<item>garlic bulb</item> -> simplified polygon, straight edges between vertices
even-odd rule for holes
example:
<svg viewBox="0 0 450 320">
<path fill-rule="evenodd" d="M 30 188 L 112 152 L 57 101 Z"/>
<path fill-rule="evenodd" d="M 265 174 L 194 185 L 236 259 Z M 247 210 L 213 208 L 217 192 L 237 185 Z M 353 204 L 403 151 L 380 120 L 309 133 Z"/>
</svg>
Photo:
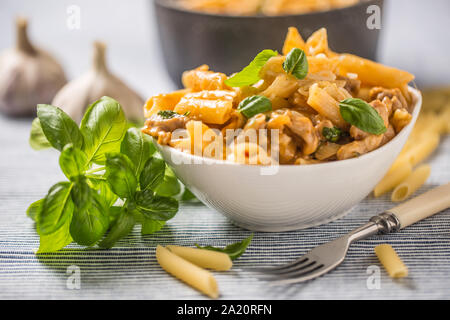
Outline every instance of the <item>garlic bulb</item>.
<svg viewBox="0 0 450 320">
<path fill-rule="evenodd" d="M 121 105 L 128 120 L 139 122 L 143 120 L 143 107 L 144 102 L 140 96 L 117 77 L 110 73 L 106 65 L 105 56 L 106 44 L 99 42 L 95 42 L 94 47 L 93 66 L 87 73 L 70 82 L 59 91 L 51 104 L 61 108 L 76 121 L 80 122 L 82 117 L 90 103 L 97 100 L 103 96 L 109 96 L 117 100 Z"/>
<path fill-rule="evenodd" d="M 19 18 L 16 23 L 17 25 L 17 34 L 16 47 L 8 49 L 0 55 L 0 111 L 11 116 L 26 116 L 35 114 L 37 103 L 50 103 L 56 94 L 67 81 L 62 68 L 58 62 L 48 53 L 33 46 L 27 35 L 27 19 Z"/>
</svg>

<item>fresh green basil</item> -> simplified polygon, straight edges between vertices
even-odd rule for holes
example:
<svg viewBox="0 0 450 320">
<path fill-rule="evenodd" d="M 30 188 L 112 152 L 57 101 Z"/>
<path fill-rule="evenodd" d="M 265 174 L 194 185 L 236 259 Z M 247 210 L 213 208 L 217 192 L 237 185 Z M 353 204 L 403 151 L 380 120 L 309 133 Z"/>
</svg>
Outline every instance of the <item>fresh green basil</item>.
<svg viewBox="0 0 450 320">
<path fill-rule="evenodd" d="M 163 221 L 166 221 L 174 217 L 174 216 L 178 210 L 178 202 L 173 198 L 167 197 L 163 197 L 158 195 L 154 195 L 152 190 L 146 190 L 144 191 L 138 191 L 136 195 L 136 207 L 140 213 L 141 213 L 148 219 Z"/>
<path fill-rule="evenodd" d="M 138 177 L 150 156 L 157 151 L 156 150 L 149 136 L 142 133 L 139 129 L 135 128 L 131 128 L 127 130 L 127 131 L 121 143 L 120 152 L 125 155 L 131 160 L 134 165 L 135 169 L 135 175 Z"/>
<path fill-rule="evenodd" d="M 85 143 L 83 151 L 86 153 L 89 163 L 93 162 L 99 164 L 103 164 L 106 159 L 106 153 L 116 152 L 120 152 L 120 145 L 128 126 L 124 113 L 119 103 L 114 99 L 107 97 L 102 97 L 101 99 L 93 103 L 88 109 L 81 122 L 80 129 L 83 135 Z"/>
<path fill-rule="evenodd" d="M 255 95 L 245 99 L 240 103 L 238 107 L 238 111 L 243 114 L 246 118 L 250 118 L 260 113 L 263 113 L 272 110 L 272 104 L 270 100 L 266 97 L 264 96 Z"/>
<path fill-rule="evenodd" d="M 334 143 L 338 141 L 342 135 L 342 130 L 336 127 L 331 128 L 327 127 L 324 127 L 322 131 L 322 134 L 327 141 L 332 142 Z"/>
<path fill-rule="evenodd" d="M 235 243 L 227 246 L 224 248 L 219 248 L 211 246 L 206 246 L 202 247 L 197 244 L 195 244 L 199 249 L 203 249 L 216 251 L 221 252 L 228 254 L 231 260 L 234 260 L 241 256 L 246 250 L 248 246 L 251 242 L 253 238 L 253 234 L 247 238 L 240 242 Z"/>
<path fill-rule="evenodd" d="M 99 244 L 100 247 L 105 248 L 110 248 L 120 239 L 124 237 L 130 233 L 134 226 L 136 222 L 134 218 L 132 213 L 128 212 L 127 208 L 122 208 L 122 212 L 119 214 L 117 219 L 111 229 L 107 235 Z"/>
<path fill-rule="evenodd" d="M 198 201 L 198 200 L 194 194 L 187 188 L 185 187 L 184 191 L 181 197 L 181 200 L 184 201 Z"/>
<path fill-rule="evenodd" d="M 166 164 L 164 176 L 162 182 L 154 189 L 155 193 L 161 196 L 166 197 L 171 197 L 177 195 L 181 192 L 181 186 L 175 174 L 172 169 L 168 166 Z"/>
<path fill-rule="evenodd" d="M 152 234 L 160 230 L 165 226 L 166 222 L 166 221 L 153 220 L 149 219 L 144 219 L 144 221 L 142 223 L 141 234 L 143 235 L 147 235 Z"/>
<path fill-rule="evenodd" d="M 137 180 L 134 173 L 135 170 L 133 165 L 126 155 L 118 153 L 107 153 L 106 156 L 106 170 L 105 175 L 111 189 L 117 195 L 122 198 L 132 198 L 136 191 L 137 185 Z"/>
<path fill-rule="evenodd" d="M 37 218 L 37 230 L 40 235 L 48 235 L 54 232 L 63 226 L 66 222 L 72 218 L 74 207 L 70 194 L 72 188 L 72 184 L 68 182 L 61 182 L 54 185 L 49 191 L 42 204 L 42 208 Z"/>
<path fill-rule="evenodd" d="M 303 79 L 307 76 L 309 68 L 307 59 L 306 55 L 304 51 L 298 48 L 293 48 L 287 55 L 285 60 L 283 63 L 283 68 L 287 74 L 291 74 L 298 79 Z"/>
<path fill-rule="evenodd" d="M 83 137 L 76 123 L 65 113 L 60 108 L 50 105 L 40 104 L 37 108 L 37 115 L 44 134 L 50 144 L 56 149 L 61 151 L 66 144 L 72 143 L 75 147 L 80 148 L 83 146 Z"/>
<path fill-rule="evenodd" d="M 165 176 L 165 170 L 166 166 L 165 163 L 162 159 L 155 158 L 151 158 L 147 160 L 144 166 L 139 179 L 141 190 L 145 190 L 149 189 L 154 191 L 161 182 L 162 182 Z"/>
<path fill-rule="evenodd" d="M 55 252 L 65 247 L 69 244 L 73 242 L 72 238 L 69 231 L 71 222 L 70 220 L 66 220 L 62 226 L 54 232 L 47 235 L 40 235 L 40 244 L 39 248 L 37 252 L 38 254 L 43 253 L 48 253 Z"/>
<path fill-rule="evenodd" d="M 230 79 L 225 80 L 225 84 L 231 87 L 241 87 L 254 84 L 260 80 L 259 72 L 262 68 L 271 57 L 277 56 L 278 52 L 271 50 L 267 49 L 262 51 L 255 57 L 251 63 L 238 73 L 229 78 Z"/>
<path fill-rule="evenodd" d="M 85 170 L 87 162 L 87 158 L 83 151 L 73 146 L 73 144 L 67 144 L 63 149 L 60 155 L 59 162 L 61 169 L 67 178 L 70 180 L 74 177 L 83 174 Z"/>
<path fill-rule="evenodd" d="M 34 202 L 29 206 L 26 212 L 28 217 L 29 217 L 34 221 L 36 221 L 38 216 L 40 213 L 42 209 L 42 205 L 43 205 L 45 198 Z"/>
<path fill-rule="evenodd" d="M 105 180 L 98 179 L 88 178 L 88 182 L 94 190 L 96 190 L 99 194 L 99 196 L 98 200 L 102 203 L 105 208 L 109 208 L 113 206 L 116 202 L 118 198 L 118 197 L 111 189 L 107 181 Z"/>
<path fill-rule="evenodd" d="M 36 228 L 40 236 L 40 244 L 39 253 L 57 251 L 74 241 L 81 245 L 92 246 L 100 241 L 111 225 L 108 235 L 98 244 L 102 247 L 109 248 L 119 239 L 127 235 L 136 223 L 142 224 L 142 234 L 149 234 L 157 231 L 164 225 L 165 221 L 173 217 L 178 209 L 178 200 L 169 197 L 180 192 L 179 181 L 158 154 L 150 138 L 126 122 L 122 109 L 115 99 L 103 97 L 89 107 L 81 123 L 81 129 L 59 108 L 48 105 L 40 105 L 38 109 L 38 117 L 33 123 L 29 143 L 36 149 L 45 147 L 46 143 L 61 151 L 59 162 L 61 169 L 69 181 L 56 184 L 49 191 L 46 197 L 31 204 L 27 210 L 27 215 L 36 222 Z"/>
<path fill-rule="evenodd" d="M 91 246 L 101 239 L 101 238 L 107 230 L 109 226 L 109 218 L 105 209 L 97 199 L 97 194 L 90 189 L 88 189 L 89 199 L 89 203 L 85 203 L 75 204 L 78 209 L 74 211 L 73 217 L 70 226 L 70 233 L 73 239 L 80 245 Z"/>
<path fill-rule="evenodd" d="M 340 111 L 341 116 L 345 121 L 358 128 L 365 132 L 373 134 L 378 135 L 385 133 L 387 129 L 385 125 L 383 120 L 379 114 L 373 107 L 363 100 L 355 98 L 350 98 L 344 100 L 339 103 Z"/>
<path fill-rule="evenodd" d="M 42 129 L 39 118 L 35 118 L 32 123 L 29 141 L 30 146 L 35 150 L 40 150 L 44 149 L 52 147 L 51 146 L 51 145 L 47 139 Z"/>
</svg>

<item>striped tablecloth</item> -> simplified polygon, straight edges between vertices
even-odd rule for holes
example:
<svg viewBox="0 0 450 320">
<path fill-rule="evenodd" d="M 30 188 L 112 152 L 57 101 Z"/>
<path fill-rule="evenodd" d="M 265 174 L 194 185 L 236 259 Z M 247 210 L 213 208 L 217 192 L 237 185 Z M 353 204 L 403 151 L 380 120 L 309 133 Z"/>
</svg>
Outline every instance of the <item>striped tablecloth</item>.
<svg viewBox="0 0 450 320">
<path fill-rule="evenodd" d="M 158 265 L 155 258 L 155 244 L 170 244 L 191 245 L 195 243 L 222 246 L 248 236 L 250 232 L 236 227 L 219 214 L 200 204 L 183 204 L 178 214 L 162 231 L 150 236 L 141 236 L 138 227 L 111 250 L 89 250 L 73 245 L 58 253 L 39 256 L 35 255 L 39 240 L 32 221 L 24 215 L 28 204 L 42 197 L 51 185 L 63 178 L 57 163 L 57 153 L 52 151 L 35 152 L 28 147 L 28 136 L 30 121 L 0 118 L 0 299 L 204 299 L 202 295 L 166 274 Z M 232 272 L 216 273 L 222 299 L 395 299 L 450 298 L 450 209 L 395 234 L 380 236 L 358 242 L 352 245 L 343 264 L 332 272 L 312 282 L 282 287 L 269 287 L 264 283 L 244 276 L 237 270 L 250 266 L 275 264 L 289 261 L 313 247 L 345 233 L 367 221 L 369 217 L 393 206 L 387 197 L 376 199 L 369 196 L 344 218 L 326 225 L 301 231 L 278 233 L 256 233 L 253 241 L 245 254 L 237 260 Z M 372 249 L 379 243 L 390 243 L 398 252 L 410 270 L 410 276 L 400 281 L 392 281 L 381 267 Z M 450 181 L 450 138 L 447 137 L 431 160 L 432 174 L 427 184 L 420 192 Z M 75 274 L 80 274 L 80 288 L 73 281 Z"/>
</svg>

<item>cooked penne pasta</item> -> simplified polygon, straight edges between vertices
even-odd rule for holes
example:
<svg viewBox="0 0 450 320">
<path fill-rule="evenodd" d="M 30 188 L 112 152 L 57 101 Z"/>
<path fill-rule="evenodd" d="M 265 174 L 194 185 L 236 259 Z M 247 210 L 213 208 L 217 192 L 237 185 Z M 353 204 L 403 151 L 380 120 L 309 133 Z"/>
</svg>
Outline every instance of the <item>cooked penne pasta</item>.
<svg viewBox="0 0 450 320">
<path fill-rule="evenodd" d="M 375 252 L 378 258 L 386 270 L 390 277 L 395 278 L 402 278 L 408 276 L 408 269 L 392 247 L 388 244 L 382 244 L 375 247 Z"/>
<path fill-rule="evenodd" d="M 395 163 L 381 181 L 377 185 L 374 190 L 374 197 L 378 197 L 388 192 L 396 187 L 400 183 L 406 179 L 412 172 L 412 167 L 409 161 L 400 160 Z"/>
<path fill-rule="evenodd" d="M 297 28 L 292 27 L 288 27 L 288 31 L 283 47 L 282 51 L 283 55 L 287 55 L 292 49 L 297 48 L 304 49 L 305 47 L 305 43 L 302 37 L 298 31 Z"/>
<path fill-rule="evenodd" d="M 394 202 L 404 201 L 412 195 L 416 191 L 425 183 L 429 176 L 431 171 L 431 166 L 424 164 L 415 169 L 406 179 L 395 188 L 390 199 Z"/>
<path fill-rule="evenodd" d="M 228 255 L 224 253 L 210 250 L 170 245 L 166 246 L 171 252 L 196 265 L 203 268 L 211 269 L 219 271 L 225 271 L 231 269 L 232 265 L 232 261 Z"/>
<path fill-rule="evenodd" d="M 409 96 L 407 84 L 414 78 L 411 74 L 352 55 L 335 53 L 329 49 L 327 30 L 322 28 L 313 33 L 305 42 L 296 28 L 290 27 L 283 48 L 283 55 L 268 49 L 262 51 L 241 71 L 228 77 L 222 73 L 211 71 L 206 64 L 184 73 L 182 79 L 186 92 L 178 91 L 171 96 L 161 95 L 151 98 L 146 107 L 149 117 L 142 131 L 156 138 L 158 142 L 195 155 L 244 164 L 261 165 L 300 165 L 355 158 L 379 148 L 391 140 L 411 122 L 413 102 Z M 426 156 L 427 149 L 418 150 L 417 144 L 412 144 L 402 153 L 415 163 L 421 159 L 419 155 Z M 183 129 L 188 133 L 187 137 L 174 132 Z M 435 129 L 441 133 L 445 125 L 441 123 Z M 194 130 L 194 123 L 200 130 Z"/>
<path fill-rule="evenodd" d="M 181 0 L 177 2 L 184 8 L 191 10 L 201 11 L 216 14 L 245 15 L 252 15 L 261 14 L 268 15 L 295 14 L 299 14 L 317 11 L 329 10 L 335 8 L 340 8 L 350 6 L 356 4 L 359 0 L 248 0 L 244 1 L 240 0 Z"/>
<path fill-rule="evenodd" d="M 165 271 L 206 295 L 212 298 L 217 298 L 219 295 L 218 286 L 216 280 L 210 272 L 197 266 L 173 253 L 167 249 L 159 245 L 156 247 L 156 257 L 159 264 Z"/>
</svg>

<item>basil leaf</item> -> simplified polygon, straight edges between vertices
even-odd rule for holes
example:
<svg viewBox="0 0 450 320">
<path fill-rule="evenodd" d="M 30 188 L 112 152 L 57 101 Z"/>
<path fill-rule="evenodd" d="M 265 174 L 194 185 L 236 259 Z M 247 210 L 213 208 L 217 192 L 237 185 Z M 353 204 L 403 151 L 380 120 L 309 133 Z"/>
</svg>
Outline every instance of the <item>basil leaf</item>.
<svg viewBox="0 0 450 320">
<path fill-rule="evenodd" d="M 181 200 L 184 201 L 199 201 L 193 193 L 187 188 L 186 187 L 182 195 Z"/>
<path fill-rule="evenodd" d="M 34 221 L 36 221 L 38 216 L 40 213 L 42 209 L 42 205 L 43 205 L 45 198 L 34 202 L 29 206 L 26 212 L 28 217 L 29 217 Z"/>
<path fill-rule="evenodd" d="M 202 247 L 197 244 L 195 244 L 197 248 L 202 249 L 211 250 L 221 252 L 228 254 L 231 260 L 234 260 L 241 256 L 245 251 L 250 243 L 253 237 L 253 233 L 252 235 L 240 242 L 239 242 L 229 245 L 222 249 L 223 248 L 218 248 L 210 246 L 208 246 Z"/>
<path fill-rule="evenodd" d="M 143 214 L 146 218 L 154 220 L 165 221 L 169 220 L 174 217 L 178 210 L 178 201 L 173 198 L 167 197 L 163 197 L 158 195 L 154 195 L 151 190 L 146 190 L 137 192 L 136 197 L 136 206 L 137 210 Z"/>
<path fill-rule="evenodd" d="M 245 117 L 250 118 L 256 115 L 257 114 L 266 112 L 272 110 L 272 104 L 270 100 L 266 97 L 264 96 L 255 95 L 247 98 L 242 101 L 241 102 L 238 107 L 238 111 L 242 113 Z"/>
<path fill-rule="evenodd" d="M 102 97 L 101 99 L 93 103 L 88 109 L 81 122 L 80 129 L 85 141 L 84 150 L 88 159 L 88 163 L 94 162 L 100 164 L 105 163 L 105 154 L 109 152 L 120 152 L 120 144 L 128 125 L 123 111 L 119 103 L 115 100 L 109 97 Z"/>
<path fill-rule="evenodd" d="M 156 187 L 154 191 L 159 195 L 161 196 L 168 197 L 174 196 L 180 193 L 181 191 L 181 187 L 179 181 L 170 167 L 166 165 L 165 173 L 163 179 L 163 181 Z"/>
<path fill-rule="evenodd" d="M 74 208 L 74 206 L 70 194 L 72 188 L 72 184 L 67 182 L 60 182 L 51 187 L 43 202 L 41 211 L 37 217 L 37 230 L 40 235 L 48 235 L 56 231 L 64 225 L 67 220 L 71 220 Z"/>
<path fill-rule="evenodd" d="M 109 208 L 114 205 L 118 198 L 116 194 L 114 194 L 106 180 L 103 180 L 90 178 L 89 177 L 88 182 L 91 186 L 91 187 L 99 192 L 99 196 L 98 199 L 102 204 L 105 208 Z"/>
<path fill-rule="evenodd" d="M 86 188 L 86 197 L 90 201 L 87 203 L 75 203 L 76 209 L 74 212 L 70 227 L 70 233 L 73 239 L 80 245 L 91 246 L 97 242 L 102 237 L 109 227 L 109 218 L 104 208 L 97 199 L 97 194 L 88 187 Z"/>
<path fill-rule="evenodd" d="M 135 169 L 128 157 L 122 154 L 118 153 L 107 153 L 106 156 L 106 170 L 105 175 L 111 189 L 115 194 L 122 198 L 133 198 L 136 191 L 137 185 L 137 180 L 134 174 Z"/>
<path fill-rule="evenodd" d="M 327 127 L 324 127 L 322 131 L 322 135 L 324 136 L 327 141 L 333 142 L 333 143 L 338 141 L 340 138 L 342 134 L 342 130 L 336 127 L 331 128 Z"/>
<path fill-rule="evenodd" d="M 285 60 L 282 65 L 287 74 L 291 74 L 298 79 L 303 79 L 307 76 L 309 67 L 306 55 L 304 51 L 298 48 L 293 48 L 287 55 Z"/>
<path fill-rule="evenodd" d="M 241 71 L 233 76 L 226 80 L 225 79 L 225 84 L 231 87 L 240 87 L 253 84 L 259 81 L 260 79 L 259 73 L 261 69 L 271 57 L 277 56 L 278 52 L 271 50 L 267 49 L 260 52 L 253 60 L 250 64 Z"/>
<path fill-rule="evenodd" d="M 79 149 L 74 147 L 72 144 L 67 144 L 63 149 L 60 155 L 59 162 L 62 171 L 69 180 L 84 173 L 87 163 L 87 159 L 85 153 Z"/>
<path fill-rule="evenodd" d="M 83 137 L 77 124 L 65 113 L 60 108 L 50 105 L 40 104 L 37 108 L 37 113 L 42 130 L 49 143 L 56 149 L 61 151 L 65 145 L 71 143 L 77 148 L 81 148 L 83 144 Z"/>
<path fill-rule="evenodd" d="M 145 190 L 149 189 L 154 191 L 158 185 L 163 181 L 165 174 L 165 163 L 162 159 L 154 158 L 150 158 L 146 162 L 140 175 L 139 179 L 141 190 Z"/>
<path fill-rule="evenodd" d="M 142 170 L 146 162 L 150 157 L 156 150 L 149 136 L 145 134 L 145 136 L 138 128 L 131 128 L 127 130 L 127 131 L 121 143 L 120 152 L 126 155 L 131 160 L 134 165 L 135 169 L 135 175 L 138 176 Z"/>
<path fill-rule="evenodd" d="M 360 99 L 353 98 L 349 98 L 344 100 L 339 103 L 340 113 L 343 119 L 352 125 L 364 131 L 372 134 L 379 135 L 385 133 L 387 129 L 385 125 L 383 120 L 377 111 L 370 105 L 366 102 Z"/>
<path fill-rule="evenodd" d="M 47 235 L 40 235 L 40 245 L 37 253 L 48 253 L 55 252 L 65 247 L 70 244 L 73 240 L 70 234 L 69 227 L 70 229 L 70 219 L 65 221 L 65 223 L 58 229 L 52 233 Z"/>
<path fill-rule="evenodd" d="M 122 208 L 122 212 L 119 215 L 117 219 L 111 229 L 107 235 L 99 244 L 100 247 L 105 248 L 110 248 L 120 239 L 124 237 L 129 234 L 132 230 L 135 224 L 135 220 L 132 213 L 128 212 L 127 208 Z"/>
<path fill-rule="evenodd" d="M 144 219 L 143 224 L 142 222 L 141 234 L 143 235 L 147 235 L 152 234 L 162 229 L 164 226 L 166 222 L 167 221 L 161 221 L 148 219 Z"/>
<path fill-rule="evenodd" d="M 35 150 L 40 150 L 44 149 L 52 147 L 51 146 L 51 145 L 47 139 L 42 129 L 39 118 L 35 118 L 32 123 L 30 134 L 29 141 L 30 146 Z"/>
</svg>

